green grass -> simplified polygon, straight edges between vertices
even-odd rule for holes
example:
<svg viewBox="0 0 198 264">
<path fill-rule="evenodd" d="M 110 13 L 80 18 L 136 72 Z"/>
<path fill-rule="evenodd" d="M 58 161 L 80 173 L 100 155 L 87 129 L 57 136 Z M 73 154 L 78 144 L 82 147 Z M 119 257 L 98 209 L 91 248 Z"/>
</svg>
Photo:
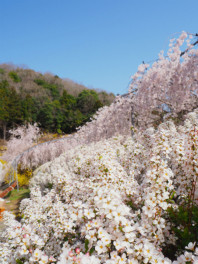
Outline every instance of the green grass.
<svg viewBox="0 0 198 264">
<path fill-rule="evenodd" d="M 5 208 L 6 210 L 11 212 L 15 215 L 16 219 L 16 220 L 20 221 L 22 217 L 20 210 L 19 211 L 21 201 L 25 198 L 29 198 L 30 196 L 30 190 L 27 188 L 22 188 L 18 190 L 20 191 L 14 190 L 12 190 L 12 191 L 8 193 L 6 197 L 3 198 L 5 198 L 7 202 L 5 206 Z"/>
<path fill-rule="evenodd" d="M 28 198 L 30 197 L 29 193 L 30 195 L 30 190 L 28 189 L 20 189 L 18 190 L 13 190 L 6 195 L 5 199 L 7 199 L 11 201 L 20 200 L 25 199 L 23 198 Z"/>
</svg>

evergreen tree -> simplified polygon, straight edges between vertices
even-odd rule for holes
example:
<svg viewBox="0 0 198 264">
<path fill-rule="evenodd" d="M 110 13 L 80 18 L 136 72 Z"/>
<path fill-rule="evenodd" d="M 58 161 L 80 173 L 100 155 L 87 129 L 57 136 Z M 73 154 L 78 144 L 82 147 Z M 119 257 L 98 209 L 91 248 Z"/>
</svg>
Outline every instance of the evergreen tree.
<svg viewBox="0 0 198 264">
<path fill-rule="evenodd" d="M 19 96 L 14 88 L 10 88 L 8 82 L 3 80 L 0 84 L 0 121 L 3 134 L 3 138 L 6 139 L 6 133 L 8 128 L 12 128 L 14 124 L 15 125 L 20 124 L 22 123 L 21 110 L 21 101 Z"/>
</svg>

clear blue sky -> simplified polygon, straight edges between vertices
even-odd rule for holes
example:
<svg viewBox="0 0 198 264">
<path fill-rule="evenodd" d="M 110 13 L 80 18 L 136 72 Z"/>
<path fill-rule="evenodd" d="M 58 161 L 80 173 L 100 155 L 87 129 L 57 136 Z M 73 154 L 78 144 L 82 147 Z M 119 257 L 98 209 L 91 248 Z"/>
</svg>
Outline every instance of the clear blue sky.
<svg viewBox="0 0 198 264">
<path fill-rule="evenodd" d="M 1 15 L 0 19 L 1 23 L 0 54 L 0 63 L 6 63 L 10 62 L 19 65 L 26 65 L 30 68 L 43 73 L 50 72 L 64 78 L 68 78 L 90 87 L 102 89 L 110 92 L 123 94 L 127 91 L 127 87 L 130 80 L 130 76 L 135 73 L 139 64 L 143 61 L 147 62 L 156 58 L 161 49 L 166 50 L 170 39 L 174 33 L 180 32 L 184 30 L 193 33 L 198 33 L 198 0 L 130 0 L 0 0 Z"/>
</svg>

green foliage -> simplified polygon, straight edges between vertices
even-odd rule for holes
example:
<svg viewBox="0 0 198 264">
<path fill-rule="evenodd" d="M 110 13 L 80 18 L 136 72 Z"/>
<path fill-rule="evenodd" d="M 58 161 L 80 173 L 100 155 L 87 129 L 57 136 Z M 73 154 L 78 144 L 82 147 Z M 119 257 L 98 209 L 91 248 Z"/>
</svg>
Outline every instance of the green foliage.
<svg viewBox="0 0 198 264">
<path fill-rule="evenodd" d="M 198 236 L 198 207 L 194 205 L 190 208 L 186 206 L 179 206 L 178 210 L 174 210 L 173 208 L 169 208 L 168 211 L 170 219 L 173 224 L 172 228 L 175 234 L 178 238 L 177 244 L 178 244 L 179 249 L 184 249 L 186 245 L 187 246 L 189 242 L 193 242 L 197 240 Z"/>
<path fill-rule="evenodd" d="M 75 132 L 77 127 L 81 126 L 91 118 L 98 108 L 111 103 L 114 99 L 114 95 L 87 89 L 83 86 L 69 80 L 63 80 L 56 75 L 46 74 L 39 74 L 33 71 L 33 70 L 17 68 L 17 70 L 11 66 L 2 64 L 0 70 L 0 137 L 8 138 L 9 135 L 8 130 L 19 125 L 36 122 L 44 131 L 54 133 L 70 133 Z"/>
<path fill-rule="evenodd" d="M 4 72 L 4 69 L 0 68 L 0 74 L 4 74 L 5 70 Z"/>
<path fill-rule="evenodd" d="M 129 206 L 134 210 L 137 210 L 137 208 L 132 201 L 128 201 L 127 204 Z"/>
<path fill-rule="evenodd" d="M 37 84 L 42 86 L 45 85 L 45 81 L 42 79 L 36 79 L 33 81 Z"/>
<path fill-rule="evenodd" d="M 60 130 L 58 127 L 57 132 L 58 134 L 62 134 L 61 128 Z"/>
<path fill-rule="evenodd" d="M 46 82 L 45 80 L 41 79 L 35 79 L 34 82 L 46 89 L 48 89 L 50 91 L 53 98 L 56 98 L 60 96 L 58 86 L 55 84 Z"/>
<path fill-rule="evenodd" d="M 167 208 L 168 217 L 171 224 L 172 230 L 172 231 L 175 235 L 177 238 L 176 245 L 170 245 L 170 246 L 163 249 L 164 254 L 169 257 L 169 258 L 174 259 L 175 253 L 176 251 L 181 253 L 190 242 L 198 242 L 198 206 L 193 203 L 192 202 L 185 203 L 179 206 L 178 209 L 174 209 L 171 207 Z"/>
<path fill-rule="evenodd" d="M 34 123 L 38 120 L 37 119 L 35 115 L 36 111 L 37 112 L 35 99 L 30 95 L 28 93 L 25 98 L 21 100 L 21 106 L 22 110 L 21 108 L 23 119 L 23 120 L 28 122 L 30 123 Z"/>
<path fill-rule="evenodd" d="M 16 83 L 21 82 L 21 78 L 19 77 L 15 71 L 10 71 L 9 73 L 9 77 Z"/>
<path fill-rule="evenodd" d="M 30 190 L 28 189 L 21 189 L 17 190 L 15 189 L 13 190 L 7 194 L 6 198 L 5 196 L 6 200 L 8 197 L 9 201 L 12 201 L 21 200 L 25 198 L 29 198 L 30 196 Z"/>
<path fill-rule="evenodd" d="M 54 119 L 53 112 L 53 105 L 50 101 L 46 101 L 43 107 L 40 111 L 38 115 L 38 122 L 43 125 L 41 126 L 46 130 L 53 130 Z"/>
<path fill-rule="evenodd" d="M 95 247 L 92 247 L 89 252 L 90 255 L 92 255 L 95 250 Z"/>
<path fill-rule="evenodd" d="M 19 96 L 14 88 L 10 88 L 8 83 L 7 81 L 4 81 L 0 82 L 0 124 L 2 125 L 2 129 L 3 131 L 8 127 L 12 127 L 15 123 L 21 124 L 22 120 L 21 115 L 21 100 Z"/>
<path fill-rule="evenodd" d="M 89 252 L 88 251 L 89 240 L 87 239 L 85 239 L 85 253 Z"/>
<path fill-rule="evenodd" d="M 53 187 L 53 183 L 51 183 L 49 182 L 46 187 L 47 188 L 51 190 Z"/>
<path fill-rule="evenodd" d="M 16 263 L 18 264 L 22 264 L 25 263 L 21 260 L 20 259 L 16 259 Z"/>
<path fill-rule="evenodd" d="M 79 110 L 85 115 L 89 117 L 91 115 L 98 110 L 98 108 L 103 106 L 102 102 L 99 100 L 98 95 L 94 90 L 84 90 L 78 95 L 77 100 L 77 105 Z"/>
<path fill-rule="evenodd" d="M 64 109 L 73 109 L 73 111 L 76 107 L 76 98 L 73 96 L 67 93 L 67 91 L 63 91 L 63 95 L 60 97 L 60 101 L 61 105 Z"/>
</svg>

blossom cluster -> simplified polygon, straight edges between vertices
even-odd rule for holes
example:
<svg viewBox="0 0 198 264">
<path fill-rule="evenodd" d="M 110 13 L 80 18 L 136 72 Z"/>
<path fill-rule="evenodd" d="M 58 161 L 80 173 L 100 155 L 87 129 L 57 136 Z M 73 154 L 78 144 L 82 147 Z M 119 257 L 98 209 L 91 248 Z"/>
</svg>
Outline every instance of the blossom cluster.
<svg viewBox="0 0 198 264">
<path fill-rule="evenodd" d="M 130 92 L 133 94 L 132 103 L 138 124 L 147 128 L 150 122 L 159 121 L 170 113 L 176 117 L 181 117 L 181 113 L 184 111 L 191 111 L 197 107 L 198 86 L 197 79 L 198 75 L 197 60 L 198 51 L 194 43 L 192 35 L 183 31 L 179 37 L 170 40 L 169 48 L 166 54 L 162 51 L 160 53 L 157 60 L 150 65 L 144 63 L 138 67 L 138 71 L 132 76 L 132 81 L 130 87 Z"/>
<path fill-rule="evenodd" d="M 197 206 L 198 144 L 198 110 L 188 114 L 184 125 L 176 127 L 172 121 L 164 122 L 156 129 L 151 127 L 143 132 L 137 131 L 133 138 L 129 136 L 119 135 L 94 143 L 78 146 L 61 155 L 53 161 L 44 164 L 36 170 L 30 183 L 31 193 L 30 199 L 24 199 L 21 204 L 21 222 L 16 221 L 10 213 L 6 212 L 4 216 L 4 221 L 7 227 L 4 233 L 4 242 L 0 243 L 0 259 L 2 264 L 22 263 L 27 264 L 61 264 L 94 263 L 108 264 L 121 263 L 126 264 L 147 263 L 151 264 L 158 263 L 174 264 L 187 263 L 198 263 L 198 254 L 197 241 L 191 241 L 184 250 L 178 249 L 173 259 L 168 258 L 164 252 L 164 248 L 177 244 L 177 237 L 172 228 L 173 224 L 168 217 L 168 209 L 172 208 L 176 210 L 187 198 L 190 202 L 189 206 Z"/>
</svg>

